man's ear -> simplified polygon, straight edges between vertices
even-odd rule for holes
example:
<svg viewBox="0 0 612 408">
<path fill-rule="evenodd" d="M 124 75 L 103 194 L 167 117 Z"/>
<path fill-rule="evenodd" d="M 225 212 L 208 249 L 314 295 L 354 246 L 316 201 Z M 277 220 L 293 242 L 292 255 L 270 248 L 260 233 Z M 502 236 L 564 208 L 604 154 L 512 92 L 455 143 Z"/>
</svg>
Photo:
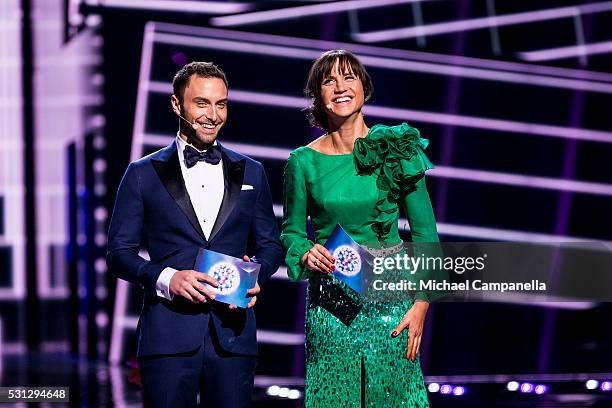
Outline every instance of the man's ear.
<svg viewBox="0 0 612 408">
<path fill-rule="evenodd" d="M 171 97 L 171 104 L 173 112 L 178 115 L 181 115 L 180 103 L 177 97 L 173 94 Z"/>
</svg>

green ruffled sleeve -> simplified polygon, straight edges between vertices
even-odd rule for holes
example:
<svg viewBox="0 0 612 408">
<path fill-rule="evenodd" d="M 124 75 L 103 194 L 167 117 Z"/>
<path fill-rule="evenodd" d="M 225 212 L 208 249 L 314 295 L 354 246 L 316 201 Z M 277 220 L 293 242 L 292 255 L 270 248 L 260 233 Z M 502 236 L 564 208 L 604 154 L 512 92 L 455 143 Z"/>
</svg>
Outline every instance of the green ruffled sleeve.
<svg viewBox="0 0 612 408">
<path fill-rule="evenodd" d="M 423 151 L 428 146 L 428 140 L 420 137 L 419 131 L 405 123 L 397 126 L 374 125 L 366 138 L 356 139 L 354 153 L 354 162 L 358 174 L 367 175 L 378 172 L 377 184 L 379 195 L 376 207 L 377 215 L 372 227 L 378 238 L 382 243 L 386 240 L 393 224 L 396 220 L 397 207 L 409 194 L 417 189 L 417 183 L 425 176 L 425 171 L 434 167 Z"/>
<path fill-rule="evenodd" d="M 281 241 L 286 251 L 285 262 L 287 266 L 288 277 L 293 280 L 299 280 L 308 278 L 308 269 L 302 264 L 301 259 L 304 254 L 315 244 L 308 239 L 306 227 L 307 221 L 307 194 L 304 174 L 299 162 L 299 158 L 292 152 L 289 157 L 284 170 L 283 207 L 284 208 L 281 237 Z"/>
</svg>

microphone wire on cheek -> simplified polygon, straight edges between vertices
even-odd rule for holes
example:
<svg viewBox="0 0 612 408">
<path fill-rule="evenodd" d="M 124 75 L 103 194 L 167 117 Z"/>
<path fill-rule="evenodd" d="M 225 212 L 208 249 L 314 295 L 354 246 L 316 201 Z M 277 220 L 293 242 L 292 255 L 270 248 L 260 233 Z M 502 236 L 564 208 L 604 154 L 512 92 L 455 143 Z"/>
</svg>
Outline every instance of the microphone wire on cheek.
<svg viewBox="0 0 612 408">
<path fill-rule="evenodd" d="M 197 130 L 199 123 L 195 121 L 194 122 L 190 122 L 185 118 L 181 115 L 175 112 L 176 115 L 184 121 L 190 125 L 193 130 Z"/>
</svg>

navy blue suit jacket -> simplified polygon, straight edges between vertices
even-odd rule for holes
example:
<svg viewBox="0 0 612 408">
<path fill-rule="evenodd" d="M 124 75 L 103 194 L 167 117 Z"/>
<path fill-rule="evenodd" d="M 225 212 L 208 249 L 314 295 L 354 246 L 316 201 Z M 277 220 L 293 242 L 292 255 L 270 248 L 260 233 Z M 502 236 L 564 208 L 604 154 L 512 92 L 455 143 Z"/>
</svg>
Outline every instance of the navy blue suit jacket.
<svg viewBox="0 0 612 408">
<path fill-rule="evenodd" d="M 209 328 L 209 318 L 220 346 L 228 352 L 249 355 L 257 355 L 256 324 L 253 309 L 228 310 L 225 304 L 194 304 L 177 295 L 171 302 L 156 295 L 156 282 L 163 269 L 169 266 L 178 270 L 192 269 L 199 249 L 205 248 L 239 258 L 245 255 L 255 256 L 261 267 L 258 280 L 261 287 L 277 269 L 281 256 L 281 246 L 269 188 L 264 169 L 260 163 L 220 145 L 225 185 L 224 196 L 215 224 L 208 240 L 204 236 L 187 192 L 181 171 L 176 144 L 174 140 L 170 145 L 129 165 L 119 187 L 109 231 L 107 261 L 110 270 L 115 276 L 140 286 L 145 292 L 139 324 L 138 356 L 181 353 L 197 349 Z M 150 261 L 138 256 L 142 246 L 148 250 Z M 240 190 L 243 184 L 254 186 L 252 190 Z M 253 251 L 247 254 L 247 247 Z"/>
</svg>

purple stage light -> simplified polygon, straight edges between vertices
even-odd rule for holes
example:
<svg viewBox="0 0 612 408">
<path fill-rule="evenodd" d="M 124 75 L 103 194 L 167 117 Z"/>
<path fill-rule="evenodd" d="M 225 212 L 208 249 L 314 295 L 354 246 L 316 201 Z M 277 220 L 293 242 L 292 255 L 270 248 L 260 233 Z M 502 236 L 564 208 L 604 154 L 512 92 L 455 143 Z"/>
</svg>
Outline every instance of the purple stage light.
<svg viewBox="0 0 612 408">
<path fill-rule="evenodd" d="M 497 28 L 504 26 L 567 18 L 572 18 L 578 14 L 591 14 L 600 13 L 608 11 L 612 8 L 612 2 L 603 2 L 598 4 L 590 5 L 563 7 L 509 14 L 492 17 L 482 17 L 470 19 L 399 28 L 394 28 L 377 31 L 357 33 L 353 33 L 353 37 L 356 41 L 369 43 L 389 41 L 414 38 L 420 36 L 429 36 L 496 27 Z"/>
<path fill-rule="evenodd" d="M 545 385 L 537 385 L 534 390 L 535 393 L 539 395 L 541 395 L 547 392 L 548 391 L 548 387 Z"/>
<path fill-rule="evenodd" d="M 453 395 L 458 396 L 464 395 L 466 392 L 466 388 L 462 386 L 456 386 L 453 390 Z"/>
<path fill-rule="evenodd" d="M 612 382 L 610 381 L 603 381 L 600 386 L 600 389 L 603 391 L 611 391 L 612 389 Z"/>
<path fill-rule="evenodd" d="M 350 0 L 352 1 L 333 2 L 325 4 L 317 4 L 269 10 L 251 12 L 242 14 L 214 17 L 210 20 L 211 24 L 215 26 L 237 26 L 250 24 L 250 25 L 276 21 L 282 21 L 311 16 L 321 15 L 346 11 L 365 9 L 405 3 L 414 3 L 421 0 Z"/>
<path fill-rule="evenodd" d="M 101 6 L 105 8 L 146 10 L 151 11 L 176 12 L 184 12 L 208 14 L 243 13 L 252 9 L 254 5 L 247 3 L 234 3 L 222 1 L 209 1 L 171 0 L 142 0 L 138 1 L 128 0 L 105 0 Z"/>
<path fill-rule="evenodd" d="M 518 53 L 520 58 L 526 61 L 534 62 L 556 60 L 577 57 L 583 55 L 589 55 L 602 54 L 612 52 L 612 41 L 605 41 L 596 43 L 570 46 L 523 52 Z"/>
<path fill-rule="evenodd" d="M 529 393 L 533 392 L 534 388 L 534 385 L 530 383 L 522 383 L 520 387 L 520 391 L 523 393 Z"/>
<path fill-rule="evenodd" d="M 453 391 L 453 387 L 451 385 L 445 384 L 440 387 L 440 393 L 443 394 L 449 394 Z"/>
<path fill-rule="evenodd" d="M 108 325 L 109 319 L 108 315 L 106 313 L 102 312 L 98 312 L 95 317 L 96 325 L 99 327 L 105 327 Z"/>
</svg>

